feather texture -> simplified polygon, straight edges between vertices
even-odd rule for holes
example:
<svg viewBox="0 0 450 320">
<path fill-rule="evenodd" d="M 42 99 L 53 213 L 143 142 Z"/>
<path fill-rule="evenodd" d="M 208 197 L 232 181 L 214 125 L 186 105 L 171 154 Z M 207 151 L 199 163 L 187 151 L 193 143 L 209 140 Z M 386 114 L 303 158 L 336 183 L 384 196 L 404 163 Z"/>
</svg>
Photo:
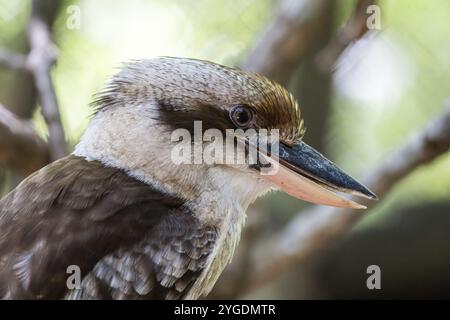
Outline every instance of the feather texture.
<svg viewBox="0 0 450 320">
<path fill-rule="evenodd" d="M 0 201 L 0 298 L 11 299 L 107 298 L 119 299 L 130 298 L 182 298 L 202 271 L 216 239 L 215 228 L 204 225 L 183 206 L 183 200 L 163 193 L 129 176 L 123 170 L 103 166 L 100 162 L 87 160 L 71 155 L 53 163 L 27 178 L 14 190 Z M 81 288 L 68 293 L 66 282 L 68 275 L 66 271 L 70 264 L 79 266 L 83 277 Z"/>
</svg>

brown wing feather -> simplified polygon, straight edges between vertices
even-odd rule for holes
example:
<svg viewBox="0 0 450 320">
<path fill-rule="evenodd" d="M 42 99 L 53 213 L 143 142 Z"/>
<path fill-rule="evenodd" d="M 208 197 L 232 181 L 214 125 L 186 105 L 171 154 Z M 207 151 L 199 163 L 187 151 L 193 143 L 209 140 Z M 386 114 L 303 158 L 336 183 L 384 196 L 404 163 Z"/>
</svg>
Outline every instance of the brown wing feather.
<svg viewBox="0 0 450 320">
<path fill-rule="evenodd" d="M 146 238 L 131 248 L 121 249 L 107 256 L 97 263 L 92 272 L 83 280 L 81 290 L 74 290 L 69 294 L 68 299 L 179 299 L 185 296 L 206 265 L 208 257 L 213 249 L 217 234 L 214 228 L 202 225 L 189 214 L 173 213 L 165 217 L 161 221 Z"/>
<path fill-rule="evenodd" d="M 134 298 L 138 296 L 152 297 L 157 295 L 151 293 L 163 288 L 170 290 L 179 282 L 168 282 L 161 274 L 170 270 L 171 259 L 162 260 L 154 258 L 159 251 L 151 250 L 145 245 L 162 248 L 168 243 L 184 242 L 183 237 L 191 238 L 190 227 L 210 231 L 182 206 L 182 200 L 162 193 L 114 168 L 109 168 L 96 161 L 89 162 L 80 157 L 68 156 L 44 168 L 26 179 L 13 191 L 0 201 L 0 298 L 62 298 L 66 293 L 67 266 L 78 265 L 85 276 L 83 283 L 84 290 L 79 290 L 71 297 L 110 298 Z M 133 286 L 134 294 L 117 294 L 117 277 L 109 276 L 108 268 L 117 272 Z M 192 260 L 194 265 L 201 266 L 197 259 L 186 258 L 188 253 L 177 252 L 173 261 Z M 180 268 L 175 276 L 182 282 L 191 271 L 186 267 L 184 273 Z M 95 292 L 87 285 L 92 277 L 100 291 Z M 131 274 L 140 275 L 133 278 Z"/>
</svg>

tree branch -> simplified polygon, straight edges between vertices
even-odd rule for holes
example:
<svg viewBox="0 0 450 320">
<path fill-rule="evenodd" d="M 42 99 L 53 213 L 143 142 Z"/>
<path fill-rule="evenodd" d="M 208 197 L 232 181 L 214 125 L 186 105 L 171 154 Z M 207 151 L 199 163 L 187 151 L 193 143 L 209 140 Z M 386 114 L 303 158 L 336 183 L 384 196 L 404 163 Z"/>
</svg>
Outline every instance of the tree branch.
<svg viewBox="0 0 450 320">
<path fill-rule="evenodd" d="M 51 39 L 51 28 L 52 14 L 48 13 L 54 11 L 48 9 L 58 4 L 55 1 L 33 0 L 27 35 L 31 49 L 28 56 L 4 50 L 0 50 L 0 66 L 16 70 L 24 70 L 30 72 L 33 76 L 36 87 L 40 98 L 42 114 L 48 127 L 49 135 L 49 145 L 51 160 L 55 160 L 62 157 L 67 153 L 64 130 L 62 124 L 56 95 L 51 76 L 51 69 L 56 60 L 57 50 Z"/>
<path fill-rule="evenodd" d="M 15 70 L 27 70 L 26 61 L 27 57 L 24 55 L 19 53 L 11 52 L 6 50 L 0 49 L 0 67 L 3 67 Z"/>
<path fill-rule="evenodd" d="M 297 68 L 302 56 L 312 47 L 315 42 L 315 36 L 317 29 L 321 27 L 323 22 L 320 18 L 320 14 L 330 0 L 281 0 L 274 19 L 262 35 L 254 48 L 241 67 L 246 70 L 260 73 L 282 84 L 286 85 Z"/>
<path fill-rule="evenodd" d="M 30 122 L 18 119 L 13 113 L 0 104 L 0 167 L 12 169 L 23 175 L 27 175 L 42 167 L 48 163 L 49 157 L 49 152 L 48 147 L 45 141 L 39 137 Z"/>
<path fill-rule="evenodd" d="M 254 289 L 276 278 L 293 265 L 305 259 L 315 252 L 326 246 L 347 232 L 363 217 L 363 213 L 359 211 L 318 206 L 304 212 L 299 213 L 275 238 L 273 247 L 266 251 L 266 257 L 270 255 L 270 259 L 260 259 L 255 263 L 246 286 L 247 291 Z M 450 149 L 450 101 L 444 107 L 444 113 L 439 117 L 429 122 L 425 129 L 395 151 L 363 181 L 380 197 L 384 196 L 399 182 L 419 166 L 430 162 Z M 373 209 L 373 201 L 370 205 Z"/>
<path fill-rule="evenodd" d="M 376 3 L 378 1 L 370 0 L 358 0 L 354 10 L 350 18 L 338 32 L 332 41 L 317 54 L 316 63 L 321 71 L 325 73 L 331 72 L 335 65 L 339 57 L 342 53 L 350 44 L 364 36 L 368 32 L 367 23 L 367 16 L 366 11 L 369 6 Z"/>
<path fill-rule="evenodd" d="M 50 73 L 56 58 L 56 48 L 51 39 L 50 25 L 44 15 L 46 3 L 41 0 L 33 0 L 32 5 L 32 10 L 28 28 L 28 37 L 31 49 L 27 60 L 27 64 L 33 75 L 40 98 L 42 113 L 48 127 L 49 133 L 49 147 L 52 161 L 66 155 L 66 147 L 65 136 L 61 120 L 56 96 Z"/>
</svg>

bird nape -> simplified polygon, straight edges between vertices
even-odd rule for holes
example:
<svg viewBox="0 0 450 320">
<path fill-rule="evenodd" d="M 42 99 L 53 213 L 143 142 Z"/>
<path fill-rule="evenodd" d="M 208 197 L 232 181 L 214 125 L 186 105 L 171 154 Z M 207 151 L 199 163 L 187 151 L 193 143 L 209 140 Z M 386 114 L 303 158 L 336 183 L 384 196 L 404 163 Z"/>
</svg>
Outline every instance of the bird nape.
<svg viewBox="0 0 450 320">
<path fill-rule="evenodd" d="M 230 262 L 244 223 L 246 208 L 259 196 L 272 189 L 280 189 L 295 197 L 316 203 L 341 207 L 358 208 L 364 207 L 340 196 L 335 191 L 376 199 L 374 194 L 312 148 L 303 142 L 304 127 L 297 102 L 284 88 L 262 76 L 204 61 L 190 59 L 162 57 L 128 63 L 107 85 L 94 102 L 95 112 L 83 136 L 72 154 L 50 164 L 30 176 L 0 201 L 0 297 L 7 299 L 25 298 L 32 299 L 66 298 L 73 299 L 194 299 L 208 294 L 226 265 Z M 251 165 L 246 155 L 243 162 L 225 161 L 219 156 L 213 161 L 200 161 L 190 154 L 178 161 L 175 147 L 182 141 L 176 133 L 198 133 L 198 129 L 204 138 L 213 131 L 216 139 L 188 140 L 186 145 L 206 151 L 213 141 L 233 151 L 243 146 L 246 151 L 256 150 L 259 159 Z M 270 151 L 254 144 L 240 133 L 231 141 L 218 139 L 217 134 L 224 134 L 252 130 L 254 134 L 271 131 L 277 133 Z M 67 269 L 76 266 L 80 272 L 78 285 L 69 286 Z M 269 174 L 262 173 L 267 165 L 276 169 Z"/>
</svg>

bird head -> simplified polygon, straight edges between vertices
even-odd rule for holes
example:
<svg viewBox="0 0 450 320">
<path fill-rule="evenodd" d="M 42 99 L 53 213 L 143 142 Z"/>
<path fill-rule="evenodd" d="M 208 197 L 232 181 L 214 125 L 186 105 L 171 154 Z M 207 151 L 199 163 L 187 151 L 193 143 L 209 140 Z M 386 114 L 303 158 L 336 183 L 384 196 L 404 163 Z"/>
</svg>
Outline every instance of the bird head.
<svg viewBox="0 0 450 320">
<path fill-rule="evenodd" d="M 99 160 L 106 164 L 123 168 L 138 178 L 189 198 L 211 189 L 236 190 L 233 194 L 247 204 L 266 191 L 273 188 L 280 189 L 293 196 L 310 202 L 340 207 L 363 208 L 363 206 L 341 196 L 336 192 L 341 192 L 375 199 L 375 195 L 302 140 L 305 130 L 299 107 L 292 95 L 280 85 L 260 75 L 200 60 L 164 57 L 155 59 L 134 61 L 125 65 L 121 72 L 114 76 L 95 101 L 96 113 L 75 152 L 88 158 Z M 246 148 L 253 147 L 269 167 L 277 165 L 277 170 L 269 174 L 262 174 L 262 166 L 259 160 L 255 163 L 199 162 L 190 157 L 190 163 L 173 163 L 173 148 L 180 141 L 173 141 L 173 131 L 182 130 L 194 136 L 199 129 L 202 136 L 210 129 L 225 135 L 228 130 L 250 130 L 257 134 L 265 130 L 277 130 L 276 142 L 278 152 L 272 152 L 249 143 L 248 136 L 228 142 L 221 141 L 221 145 L 231 144 L 235 148 L 239 146 Z M 212 143 L 212 139 L 188 142 L 190 146 L 200 143 L 203 148 Z M 201 128 L 196 128 L 195 123 L 201 124 Z"/>
</svg>

